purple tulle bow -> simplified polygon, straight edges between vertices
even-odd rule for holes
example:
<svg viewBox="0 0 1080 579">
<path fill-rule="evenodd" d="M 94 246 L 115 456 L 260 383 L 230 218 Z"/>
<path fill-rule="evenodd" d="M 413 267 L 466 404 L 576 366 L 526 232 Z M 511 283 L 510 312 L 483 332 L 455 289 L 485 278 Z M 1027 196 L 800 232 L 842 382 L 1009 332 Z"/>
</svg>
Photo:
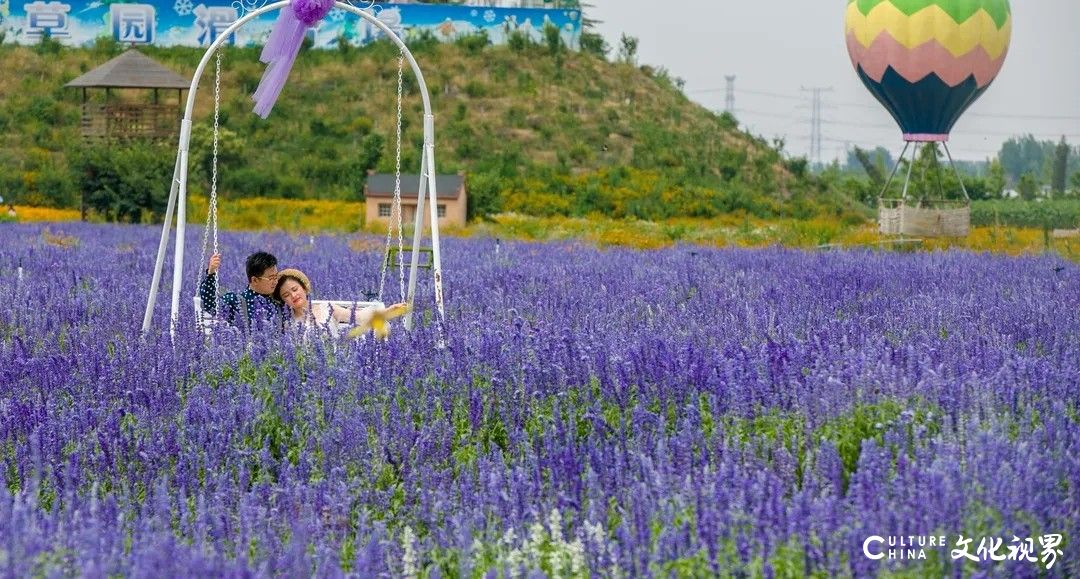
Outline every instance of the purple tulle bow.
<svg viewBox="0 0 1080 579">
<path fill-rule="evenodd" d="M 268 65 L 258 87 L 252 97 L 256 104 L 253 110 L 258 116 L 265 119 L 272 109 L 288 77 L 303 40 L 306 29 L 320 21 L 334 5 L 334 0 L 294 0 L 290 5 L 282 9 L 261 54 L 260 60 Z"/>
</svg>

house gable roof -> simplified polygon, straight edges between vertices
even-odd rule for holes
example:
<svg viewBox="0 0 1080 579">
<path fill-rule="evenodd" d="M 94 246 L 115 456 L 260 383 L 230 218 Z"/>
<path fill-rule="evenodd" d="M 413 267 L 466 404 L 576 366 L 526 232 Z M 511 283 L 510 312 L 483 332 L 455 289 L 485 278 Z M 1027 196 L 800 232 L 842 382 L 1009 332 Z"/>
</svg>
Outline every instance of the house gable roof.
<svg viewBox="0 0 1080 579">
<path fill-rule="evenodd" d="M 395 186 L 395 175 L 375 173 L 368 176 L 365 186 L 365 197 L 382 197 L 393 198 Z M 437 199 L 459 199 L 464 189 L 465 175 L 436 175 L 436 185 Z M 420 187 L 418 174 L 402 174 L 400 185 L 403 198 L 415 198 Z"/>
</svg>

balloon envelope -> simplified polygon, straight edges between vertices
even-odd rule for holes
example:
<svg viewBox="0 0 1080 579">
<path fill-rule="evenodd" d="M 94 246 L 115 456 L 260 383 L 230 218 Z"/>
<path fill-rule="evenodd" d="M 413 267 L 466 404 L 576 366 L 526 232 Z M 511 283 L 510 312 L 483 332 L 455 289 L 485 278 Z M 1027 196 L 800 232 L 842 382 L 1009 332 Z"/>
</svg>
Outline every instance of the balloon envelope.
<svg viewBox="0 0 1080 579">
<path fill-rule="evenodd" d="M 1001 69 L 1008 50 L 1012 27 L 1011 10 L 1008 0 L 848 0 L 845 28 L 848 51 L 857 73 L 865 85 L 893 116 L 908 141 L 944 141 L 960 116 L 989 86 Z"/>
</svg>

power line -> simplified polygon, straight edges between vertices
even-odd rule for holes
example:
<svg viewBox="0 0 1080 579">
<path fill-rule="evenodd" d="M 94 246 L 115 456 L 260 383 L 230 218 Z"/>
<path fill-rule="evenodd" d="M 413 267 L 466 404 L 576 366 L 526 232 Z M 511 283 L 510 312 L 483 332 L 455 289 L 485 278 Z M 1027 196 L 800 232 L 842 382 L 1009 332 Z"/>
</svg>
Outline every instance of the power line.
<svg viewBox="0 0 1080 579">
<path fill-rule="evenodd" d="M 864 148 L 870 148 L 883 147 L 887 149 L 892 150 L 887 143 L 863 139 L 834 137 L 824 136 L 821 141 L 828 143 L 851 145 L 852 144 L 858 145 Z M 991 155 L 995 155 L 1000 152 L 996 150 L 979 149 L 964 147 L 959 149 L 966 153 L 973 153 Z M 792 135 L 784 138 L 785 140 L 806 142 L 809 138 L 807 135 Z"/>
<path fill-rule="evenodd" d="M 1075 139 L 1080 140 L 1080 134 L 1021 131 L 995 131 L 973 130 L 956 131 L 956 135 L 967 136 L 1012 137 L 1021 137 L 1028 135 L 1041 139 L 1056 139 L 1063 136 L 1070 140 Z M 870 123 L 822 118 L 820 122 L 824 125 L 834 125 L 852 127 L 869 130 L 894 131 L 900 131 L 899 127 L 894 124 Z M 762 117 L 793 120 L 807 120 L 806 118 L 790 115 L 750 109 L 739 109 L 739 114 L 746 113 Z"/>
<path fill-rule="evenodd" d="M 740 93 L 762 96 L 767 96 L 782 99 L 797 101 L 805 101 L 804 97 L 795 96 L 773 92 L 744 89 L 739 89 Z M 694 89 L 685 92 L 692 93 L 706 93 L 723 92 L 727 90 L 726 87 L 722 88 Z"/>
<path fill-rule="evenodd" d="M 1014 113 L 987 112 L 983 113 L 968 113 L 964 116 L 984 118 L 1031 120 L 1080 121 L 1080 116 L 1064 115 L 1019 114 Z M 789 93 L 784 93 L 752 89 L 739 89 L 740 93 L 794 101 L 804 101 L 805 97 Z M 863 102 L 829 101 L 833 105 L 861 108 L 875 110 L 880 110 L 882 106 L 876 103 L 872 104 Z M 709 88 L 688 90 L 687 93 L 706 93 L 726 91 L 727 87 L 721 88 Z"/>
<path fill-rule="evenodd" d="M 983 118 L 1004 118 L 1028 120 L 1073 120 L 1080 121 L 1080 116 L 1039 115 L 1026 115 L 977 113 L 969 113 L 964 116 Z"/>
<path fill-rule="evenodd" d="M 736 116 L 746 113 L 764 117 L 792 120 L 806 121 L 805 117 L 792 115 L 753 110 L 751 109 L 738 109 Z"/>
<path fill-rule="evenodd" d="M 736 116 L 741 118 L 745 116 L 793 121 L 780 131 L 774 131 L 777 135 L 784 134 L 786 139 L 798 142 L 809 142 L 809 157 L 814 163 L 821 164 L 823 143 L 843 144 L 847 150 L 854 143 L 876 147 L 886 144 L 872 137 L 868 139 L 836 138 L 825 136 L 824 130 L 825 125 L 855 128 L 864 131 L 886 131 L 895 134 L 901 131 L 895 124 L 887 124 L 849 120 L 825 119 L 822 113 L 823 108 L 851 107 L 883 111 L 883 107 L 876 103 L 872 105 L 860 103 L 844 102 L 824 104 L 822 93 L 832 91 L 832 87 L 800 87 L 804 93 L 810 93 L 810 105 L 795 108 L 810 108 L 809 118 L 796 113 L 787 113 L 750 109 L 735 109 L 734 104 L 735 95 L 734 76 L 725 76 L 728 85 L 721 89 L 706 88 L 687 91 L 697 93 L 725 91 L 725 110 L 738 112 Z M 1080 139 L 1080 134 L 1038 133 L 1022 131 L 964 130 L 956 133 L 960 137 L 985 137 L 1014 138 L 1029 135 L 1042 139 L 1057 139 L 1060 135 L 1069 140 Z M 970 117 L 1052 120 L 1080 120 L 1080 117 L 1064 115 L 1040 115 L 980 113 L 968 113 Z M 740 93 L 784 100 L 805 102 L 807 97 L 784 93 L 751 89 L 739 89 Z M 806 122 L 811 125 L 809 135 L 788 135 L 787 131 L 795 124 Z M 962 146 L 962 151 L 969 155 L 983 155 L 992 156 L 1000 154 L 1000 150 L 976 149 Z M 759 132 L 760 127 L 755 128 L 755 123 L 747 123 L 748 130 Z"/>
<path fill-rule="evenodd" d="M 741 92 L 758 96 L 765 96 L 785 100 L 800 101 L 804 101 L 805 97 L 794 96 L 765 91 L 750 90 L 742 89 Z"/>
</svg>

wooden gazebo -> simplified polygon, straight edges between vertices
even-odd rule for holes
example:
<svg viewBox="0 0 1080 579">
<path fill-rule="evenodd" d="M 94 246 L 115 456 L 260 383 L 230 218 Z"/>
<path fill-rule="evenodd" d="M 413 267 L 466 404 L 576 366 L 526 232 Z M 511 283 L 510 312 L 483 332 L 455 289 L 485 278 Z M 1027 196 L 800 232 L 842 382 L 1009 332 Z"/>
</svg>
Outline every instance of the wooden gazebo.
<svg viewBox="0 0 1080 579">
<path fill-rule="evenodd" d="M 82 89 L 82 114 L 81 131 L 84 138 L 90 140 L 122 141 L 136 139 L 169 139 L 177 134 L 184 101 L 182 92 L 190 88 L 190 81 L 170 70 L 135 49 L 129 50 L 66 84 L 70 88 Z M 159 93 L 165 91 L 168 95 L 173 90 L 177 91 L 177 103 L 163 103 Z M 142 94 L 140 98 L 125 98 L 125 93 L 130 93 L 132 89 L 142 91 L 153 90 L 152 95 Z M 104 97 L 92 98 L 88 89 L 104 89 Z"/>
</svg>

